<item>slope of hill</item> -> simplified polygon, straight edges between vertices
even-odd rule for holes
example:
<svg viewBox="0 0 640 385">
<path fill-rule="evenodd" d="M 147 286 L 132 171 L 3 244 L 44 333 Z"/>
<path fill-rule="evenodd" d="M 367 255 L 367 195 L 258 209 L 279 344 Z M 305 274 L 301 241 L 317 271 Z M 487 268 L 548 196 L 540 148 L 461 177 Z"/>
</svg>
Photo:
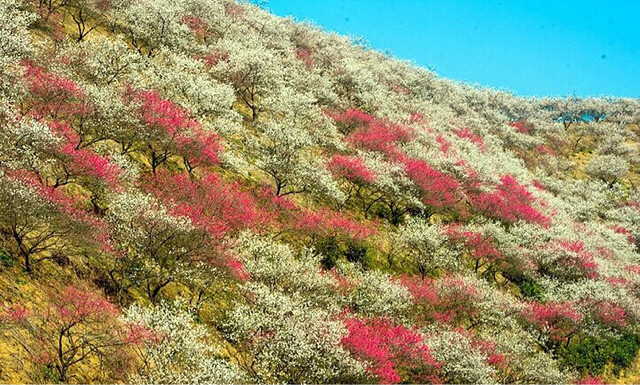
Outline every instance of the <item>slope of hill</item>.
<svg viewBox="0 0 640 385">
<path fill-rule="evenodd" d="M 523 99 L 501 92 L 457 84 L 331 33 L 271 15 L 252 5 L 222 0 L 0 0 L 0 360 L 0 382 L 324 383 L 556 383 L 631 380 L 640 343 L 640 210 L 638 145 L 640 101 L 629 99 Z"/>
</svg>

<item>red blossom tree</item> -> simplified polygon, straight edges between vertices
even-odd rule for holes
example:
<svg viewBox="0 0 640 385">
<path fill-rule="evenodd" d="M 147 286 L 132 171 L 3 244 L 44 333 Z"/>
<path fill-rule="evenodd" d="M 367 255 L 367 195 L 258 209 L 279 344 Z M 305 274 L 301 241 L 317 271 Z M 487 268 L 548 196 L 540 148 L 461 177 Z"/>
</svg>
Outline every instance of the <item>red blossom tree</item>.
<svg viewBox="0 0 640 385">
<path fill-rule="evenodd" d="M 523 121 L 516 121 L 518 122 L 514 122 L 510 123 L 510 126 L 514 127 L 517 131 L 521 133 L 528 134 L 530 130 L 530 127 Z"/>
<path fill-rule="evenodd" d="M 335 176 L 342 177 L 352 182 L 369 183 L 375 179 L 375 174 L 370 170 L 366 166 L 362 160 L 353 156 L 334 155 L 331 159 L 328 165 L 329 168 Z"/>
<path fill-rule="evenodd" d="M 105 157 L 99 155 L 89 150 L 83 149 L 77 149 L 73 144 L 69 143 L 61 148 L 61 154 L 68 156 L 71 160 L 68 165 L 68 171 L 72 174 L 94 177 L 102 181 L 112 187 L 117 187 L 118 183 L 118 179 L 122 172 L 119 166 L 112 163 Z"/>
<path fill-rule="evenodd" d="M 296 220 L 293 226 L 297 230 L 314 236 L 331 237 L 344 236 L 354 240 L 361 241 L 376 233 L 375 228 L 366 225 L 349 218 L 342 214 L 328 209 L 321 209 L 317 211 L 304 210 L 298 213 Z"/>
<path fill-rule="evenodd" d="M 187 14 L 182 17 L 182 22 L 189 27 L 196 36 L 201 37 L 205 37 L 210 34 L 210 26 L 203 20 L 199 17 L 191 14 Z"/>
<path fill-rule="evenodd" d="M 435 140 L 438 144 L 443 155 L 446 156 L 450 156 L 451 154 L 450 149 L 451 151 L 451 143 L 440 134 L 437 134 Z"/>
<path fill-rule="evenodd" d="M 432 168 L 425 161 L 408 158 L 403 161 L 404 162 L 407 174 L 413 181 L 420 190 L 423 202 L 430 207 L 437 209 L 452 209 L 457 204 L 461 193 L 460 189 L 461 185 L 454 177 Z"/>
<path fill-rule="evenodd" d="M 573 303 L 567 302 L 549 302 L 545 304 L 534 302 L 530 302 L 524 311 L 524 315 L 525 319 L 541 332 L 543 336 L 549 336 L 551 345 L 564 342 L 567 346 L 572 337 L 578 332 L 582 319 L 582 315 L 575 308 Z M 549 348 L 547 343 L 545 347 Z"/>
<path fill-rule="evenodd" d="M 585 376 L 580 378 L 575 381 L 574 384 L 583 385 L 602 385 L 606 383 L 604 382 L 603 382 L 602 378 L 596 376 L 594 377 L 587 375 Z"/>
<path fill-rule="evenodd" d="M 550 254 L 550 258 L 544 258 L 540 264 L 539 269 L 542 273 L 555 276 L 561 277 L 565 279 L 572 279 L 589 278 L 594 279 L 598 277 L 598 271 L 599 267 L 592 252 L 586 249 L 582 241 L 575 241 L 561 240 L 550 243 L 547 248 L 546 253 Z"/>
<path fill-rule="evenodd" d="M 308 49 L 304 48 L 297 48 L 296 51 L 296 57 L 303 62 L 305 66 L 310 70 L 313 66 L 313 59 L 311 53 Z"/>
<path fill-rule="evenodd" d="M 242 189 L 239 183 L 229 182 L 214 174 L 210 174 L 196 182 L 184 174 L 172 174 L 168 173 L 158 173 L 153 179 L 150 187 L 152 192 L 164 203 L 169 207 L 174 215 L 189 217 L 193 223 L 206 231 L 216 243 L 223 239 L 228 234 L 247 228 L 255 228 L 266 223 L 267 215 L 259 209 L 253 196 Z"/>
<path fill-rule="evenodd" d="M 412 134 L 410 129 L 396 124 L 392 124 L 379 120 L 373 120 L 365 124 L 359 129 L 349 134 L 345 140 L 353 146 L 367 150 L 380 152 L 394 159 L 402 155 L 401 151 L 397 147 L 398 143 L 408 142 L 411 138 Z M 351 119 L 365 119 L 361 115 L 354 115 Z"/>
<path fill-rule="evenodd" d="M 44 309 L 27 318 L 22 324 L 38 343 L 31 345 L 24 343 L 22 345 L 34 359 L 35 362 L 43 364 L 55 371 L 60 382 L 66 382 L 76 376 L 71 370 L 78 364 L 92 360 L 97 360 L 103 364 L 115 370 L 125 362 L 114 362 L 117 358 L 122 358 L 117 349 L 127 344 L 126 334 L 118 323 L 119 312 L 117 308 L 97 293 L 86 287 L 69 285 L 65 287 L 57 294 L 50 294 L 50 305 Z"/>
<path fill-rule="evenodd" d="M 616 233 L 625 235 L 629 243 L 634 244 L 636 243 L 636 238 L 629 230 L 622 226 L 617 225 L 619 226 L 614 226 L 613 229 Z"/>
<path fill-rule="evenodd" d="M 193 128 L 189 133 L 176 137 L 177 150 L 182 154 L 183 162 L 187 171 L 190 173 L 197 167 L 206 166 L 210 166 L 219 164 L 219 155 L 222 150 L 220 142 L 220 138 L 217 134 L 204 131 L 204 130 Z"/>
<path fill-rule="evenodd" d="M 369 373 L 383 383 L 398 383 L 402 381 L 426 383 L 439 383 L 438 370 L 440 363 L 432 357 L 430 348 L 426 344 L 420 334 L 414 331 L 387 319 L 377 318 L 373 319 L 348 319 L 344 321 L 349 333 L 343 338 L 342 343 L 354 356 L 369 363 Z"/>
<path fill-rule="evenodd" d="M 479 135 L 478 135 L 471 131 L 468 127 L 463 127 L 465 128 L 458 129 L 453 132 L 461 139 L 466 139 L 475 144 L 481 149 L 484 149 L 484 142 L 483 138 Z"/>
<path fill-rule="evenodd" d="M 402 276 L 400 279 L 401 284 L 407 288 L 413 297 L 413 301 L 417 304 L 426 304 L 434 306 L 438 303 L 439 298 L 438 290 L 432 279 L 424 279 L 418 276 Z"/>
<path fill-rule="evenodd" d="M 204 150 L 218 152 L 212 148 L 211 143 L 207 143 L 207 136 L 202 137 L 195 132 L 200 126 L 196 120 L 192 119 L 188 112 L 171 101 L 164 99 L 155 91 L 138 91 L 128 90 L 127 99 L 132 102 L 139 103 L 138 114 L 144 128 L 138 136 L 142 143 L 142 149 L 148 153 L 153 173 L 157 173 L 157 168 L 164 163 L 171 157 L 178 154 L 181 146 L 184 148 L 192 146 L 194 141 L 198 144 L 194 147 L 201 149 L 201 156 Z M 131 147 L 133 143 L 123 144 L 123 148 Z"/>
<path fill-rule="evenodd" d="M 326 114 L 334 120 L 337 125 L 339 129 L 343 134 L 347 134 L 351 132 L 357 127 L 366 126 L 372 123 L 378 119 L 373 116 L 358 109 L 349 109 L 343 112 L 335 112 L 327 111 Z"/>
<path fill-rule="evenodd" d="M 622 328 L 628 325 L 629 320 L 629 316 L 624 308 L 610 301 L 598 301 L 598 302 L 590 306 L 591 311 L 596 320 L 607 326 L 617 328 Z"/>
<path fill-rule="evenodd" d="M 458 226 L 452 225 L 447 230 L 447 234 L 453 241 L 463 245 L 466 249 L 474 262 L 474 269 L 477 274 L 481 268 L 486 268 L 485 273 L 496 273 L 497 265 L 507 257 L 495 247 L 492 239 L 478 232 L 467 230 Z"/>
<path fill-rule="evenodd" d="M 50 118 L 67 117 L 74 114 L 81 113 L 86 107 L 83 101 L 84 97 L 84 93 L 76 83 L 63 77 L 55 75 L 29 61 L 22 62 L 26 69 L 25 76 L 30 94 L 23 114 L 29 114 L 38 119 L 46 117 Z"/>
<path fill-rule="evenodd" d="M 520 185 L 514 177 L 509 174 L 501 178 L 501 183 L 494 192 L 480 193 L 472 197 L 472 201 L 477 211 L 481 212 L 486 216 L 500 220 L 509 224 L 521 220 L 539 224 L 545 226 L 550 225 L 550 219 L 542 214 L 532 206 L 535 201 L 532 195 L 524 186 Z"/>
<path fill-rule="evenodd" d="M 409 289 L 417 309 L 416 319 L 420 322 L 430 323 L 436 322 L 454 325 L 462 325 L 470 329 L 478 325 L 479 309 L 475 306 L 480 300 L 480 292 L 475 286 L 458 277 L 446 277 L 439 281 L 435 281 L 431 279 L 424 279 L 418 276 L 407 277 L 403 275 L 400 279 L 401 284 Z"/>
<path fill-rule="evenodd" d="M 557 156 L 557 152 L 546 146 L 541 144 L 541 145 L 538 146 L 537 145 L 536 150 L 539 154 L 543 154 L 553 156 Z"/>
<path fill-rule="evenodd" d="M 438 288 L 438 301 L 433 308 L 432 318 L 438 322 L 456 325 L 463 325 L 470 329 L 478 325 L 479 310 L 476 305 L 480 300 L 480 293 L 477 287 L 459 277 L 444 277 Z"/>
</svg>

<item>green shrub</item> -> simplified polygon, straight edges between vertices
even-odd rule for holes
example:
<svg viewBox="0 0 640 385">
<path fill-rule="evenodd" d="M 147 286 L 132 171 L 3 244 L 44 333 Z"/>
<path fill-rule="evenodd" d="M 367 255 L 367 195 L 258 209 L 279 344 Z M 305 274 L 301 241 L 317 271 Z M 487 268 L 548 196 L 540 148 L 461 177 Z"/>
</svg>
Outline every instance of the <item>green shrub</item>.
<svg viewBox="0 0 640 385">
<path fill-rule="evenodd" d="M 614 338 L 604 339 L 592 337 L 587 337 L 582 339 L 578 342 L 566 347 L 561 348 L 558 354 L 564 366 L 575 369 L 583 374 L 589 374 L 593 376 L 601 375 L 608 364 L 612 363 L 614 374 L 618 374 L 623 369 L 630 367 L 634 362 L 640 347 L 640 336 L 630 334 L 626 334 L 618 338 Z"/>
<path fill-rule="evenodd" d="M 5 267 L 12 267 L 14 264 L 14 259 L 7 253 L 3 251 L 0 251 L 0 266 Z"/>
</svg>

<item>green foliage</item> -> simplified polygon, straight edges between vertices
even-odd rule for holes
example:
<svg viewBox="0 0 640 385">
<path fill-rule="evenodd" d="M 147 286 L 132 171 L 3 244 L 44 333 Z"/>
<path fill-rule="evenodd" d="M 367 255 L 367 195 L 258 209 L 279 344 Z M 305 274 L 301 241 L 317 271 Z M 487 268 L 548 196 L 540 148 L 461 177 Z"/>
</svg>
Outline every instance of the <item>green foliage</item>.
<svg viewBox="0 0 640 385">
<path fill-rule="evenodd" d="M 371 268 L 373 265 L 372 257 L 367 246 L 362 243 L 351 241 L 341 242 L 337 239 L 333 237 L 328 237 L 321 240 L 315 244 L 315 249 L 318 254 L 322 255 L 321 264 L 323 268 L 328 270 L 334 268 L 340 260 L 345 260 L 352 263 L 357 263 L 366 269 Z"/>
<path fill-rule="evenodd" d="M 315 248 L 317 252 L 323 256 L 321 260 L 321 264 L 324 269 L 329 270 L 335 267 L 338 261 L 343 254 L 343 252 L 335 238 L 326 238 L 316 243 Z"/>
<path fill-rule="evenodd" d="M 532 278 L 526 276 L 516 271 L 511 271 L 507 272 L 503 272 L 503 276 L 508 279 L 512 282 L 518 287 L 523 298 L 527 300 L 535 300 L 540 301 L 544 299 L 544 291 L 543 287 L 539 284 L 535 282 Z"/>
<path fill-rule="evenodd" d="M 620 371 L 629 367 L 632 365 L 640 348 L 640 336 L 632 334 L 625 334 L 618 338 L 605 338 L 586 337 L 577 342 L 572 344 L 567 347 L 562 347 L 558 353 L 562 363 L 566 367 L 575 369 L 581 373 L 595 376 L 603 374 L 604 371 L 608 364 L 613 364 L 613 370 L 614 374 L 618 375 Z"/>
<path fill-rule="evenodd" d="M 14 260 L 13 258 L 10 254 L 0 250 L 0 266 L 7 267 L 12 267 L 14 264 Z"/>
<path fill-rule="evenodd" d="M 367 255 L 368 257 L 367 249 L 364 245 L 353 242 L 349 242 L 346 246 L 346 249 L 344 253 L 345 258 L 350 262 L 355 263 L 359 263 L 366 267 L 368 266 L 368 262 Z"/>
</svg>

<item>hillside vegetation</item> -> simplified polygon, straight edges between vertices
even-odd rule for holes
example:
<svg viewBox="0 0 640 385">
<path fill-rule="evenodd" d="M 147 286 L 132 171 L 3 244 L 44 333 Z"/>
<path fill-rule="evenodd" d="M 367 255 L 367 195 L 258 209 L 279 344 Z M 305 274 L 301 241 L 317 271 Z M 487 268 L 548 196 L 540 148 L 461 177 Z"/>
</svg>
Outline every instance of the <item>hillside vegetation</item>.
<svg viewBox="0 0 640 385">
<path fill-rule="evenodd" d="M 523 99 L 501 92 L 458 84 L 341 36 L 273 15 L 253 5 L 224 0 L 0 0 L 0 381 L 84 383 L 550 383 L 636 381 L 636 358 L 640 345 L 640 186 L 639 167 L 640 101 L 632 99 Z"/>
</svg>

